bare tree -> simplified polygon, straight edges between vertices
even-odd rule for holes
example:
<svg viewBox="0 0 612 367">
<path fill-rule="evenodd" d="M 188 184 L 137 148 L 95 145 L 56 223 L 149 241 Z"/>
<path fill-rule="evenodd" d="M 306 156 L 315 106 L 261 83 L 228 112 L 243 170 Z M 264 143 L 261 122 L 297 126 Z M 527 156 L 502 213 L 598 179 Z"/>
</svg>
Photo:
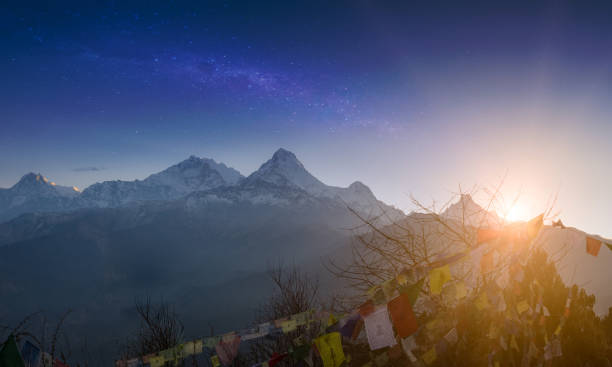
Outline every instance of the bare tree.
<svg viewBox="0 0 612 367">
<path fill-rule="evenodd" d="M 503 218 L 489 214 L 496 211 L 503 212 L 506 205 L 500 192 L 503 182 L 495 188 L 486 190 L 473 190 L 468 193 L 460 191 L 454 199 L 459 198 L 458 203 L 453 206 L 450 201 L 438 207 L 435 202 L 428 207 L 412 197 L 413 204 L 419 212 L 385 226 L 378 225 L 377 218 L 365 218 L 358 212 L 349 208 L 362 224 L 354 229 L 355 234 L 349 261 L 330 260 L 326 265 L 329 271 L 337 277 L 344 280 L 350 292 L 341 297 L 346 309 L 352 309 L 363 301 L 364 295 L 380 284 L 393 278 L 404 270 L 413 276 L 409 281 L 415 281 L 424 275 L 419 270 L 435 267 L 440 261 L 456 254 L 468 253 L 476 248 L 478 230 L 486 228 L 500 229 L 506 224 Z M 508 266 L 505 261 L 484 279 L 474 272 L 474 266 L 465 266 L 455 271 L 456 280 L 474 278 L 481 283 L 488 279 L 492 279 Z M 482 208 L 463 204 L 471 201 L 471 195 L 482 194 L 488 198 L 487 204 Z M 453 216 L 445 215 L 445 210 L 452 207 Z M 551 209 L 547 209 L 544 217 L 548 219 L 551 215 Z M 511 203 L 515 204 L 518 198 Z"/>
<path fill-rule="evenodd" d="M 268 273 L 269 279 L 275 284 L 275 291 L 265 303 L 260 306 L 255 321 L 259 323 L 271 321 L 315 309 L 319 304 L 319 281 L 301 270 L 295 265 L 287 267 L 280 264 L 269 267 Z M 292 348 L 296 347 L 301 343 L 310 344 L 313 338 L 317 336 L 320 330 L 320 323 L 312 323 L 305 326 L 300 326 L 294 331 L 257 340 L 250 344 L 250 351 L 248 357 L 238 360 L 237 363 L 245 362 L 254 363 L 265 361 L 275 353 L 286 353 Z M 285 359 L 282 364 L 288 366 L 296 365 L 291 359 Z M 301 337 L 301 342 L 295 342 L 297 337 Z"/>
<path fill-rule="evenodd" d="M 134 336 L 127 341 L 122 349 L 121 356 L 122 359 L 128 359 L 153 353 L 173 347 L 181 343 L 183 337 L 184 327 L 171 305 L 163 301 L 157 304 L 153 304 L 148 296 L 145 300 L 135 300 L 135 308 L 140 318 L 141 323 Z"/>
</svg>

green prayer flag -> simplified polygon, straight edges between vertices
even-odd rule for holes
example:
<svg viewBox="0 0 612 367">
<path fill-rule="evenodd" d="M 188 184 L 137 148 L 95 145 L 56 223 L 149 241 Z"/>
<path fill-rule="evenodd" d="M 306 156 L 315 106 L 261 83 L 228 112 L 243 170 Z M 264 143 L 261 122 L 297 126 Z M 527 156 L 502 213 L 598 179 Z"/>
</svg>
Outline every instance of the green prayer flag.
<svg viewBox="0 0 612 367">
<path fill-rule="evenodd" d="M 400 293 L 408 295 L 409 299 L 411 305 L 414 305 L 422 289 L 423 284 L 425 280 L 425 278 L 421 278 L 417 283 L 400 287 Z"/>
<path fill-rule="evenodd" d="M 14 338 L 13 335 L 10 335 L 3 345 L 0 351 L 0 367 L 25 367 L 24 361 L 21 356 Z"/>
</svg>

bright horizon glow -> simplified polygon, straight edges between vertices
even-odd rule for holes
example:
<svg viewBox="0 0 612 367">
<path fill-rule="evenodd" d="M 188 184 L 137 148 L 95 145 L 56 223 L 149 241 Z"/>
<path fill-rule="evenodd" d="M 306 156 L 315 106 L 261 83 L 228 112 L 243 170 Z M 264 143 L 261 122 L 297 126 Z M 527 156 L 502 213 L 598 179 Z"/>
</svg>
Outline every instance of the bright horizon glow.
<svg viewBox="0 0 612 367">
<path fill-rule="evenodd" d="M 530 219 L 530 215 L 529 212 L 524 204 L 520 202 L 517 202 L 508 210 L 504 213 L 503 211 L 500 215 L 508 222 L 526 221 Z"/>
</svg>

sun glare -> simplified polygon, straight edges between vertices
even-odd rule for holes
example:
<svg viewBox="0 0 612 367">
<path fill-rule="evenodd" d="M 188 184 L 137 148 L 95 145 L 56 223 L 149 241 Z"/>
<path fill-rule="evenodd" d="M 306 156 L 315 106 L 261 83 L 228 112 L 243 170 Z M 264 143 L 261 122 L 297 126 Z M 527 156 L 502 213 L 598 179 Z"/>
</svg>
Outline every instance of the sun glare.
<svg viewBox="0 0 612 367">
<path fill-rule="evenodd" d="M 505 216 L 506 221 L 512 222 L 516 221 L 525 220 L 528 218 L 528 214 L 526 209 L 524 205 L 521 205 L 521 203 L 517 203 L 514 205 L 508 210 Z"/>
</svg>

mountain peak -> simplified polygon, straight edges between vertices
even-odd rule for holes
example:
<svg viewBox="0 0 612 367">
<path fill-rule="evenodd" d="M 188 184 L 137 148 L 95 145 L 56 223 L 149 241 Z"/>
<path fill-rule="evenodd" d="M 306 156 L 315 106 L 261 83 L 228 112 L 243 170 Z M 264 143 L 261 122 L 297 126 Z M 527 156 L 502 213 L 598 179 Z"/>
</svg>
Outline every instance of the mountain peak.
<svg viewBox="0 0 612 367">
<path fill-rule="evenodd" d="M 308 172 L 294 154 L 286 149 L 280 148 L 273 154 L 272 158 L 263 164 L 259 169 L 249 176 L 249 181 L 260 180 L 282 186 L 290 185 L 298 187 L 310 192 L 313 190 L 319 191 L 325 187 L 325 185 Z"/>
<path fill-rule="evenodd" d="M 301 166 L 301 164 L 298 160 L 295 154 L 283 148 L 280 148 L 273 154 L 272 159 L 274 161 L 294 161 L 300 164 Z"/>
<path fill-rule="evenodd" d="M 489 212 L 475 202 L 470 194 L 461 194 L 459 200 L 455 203 L 452 204 L 442 213 L 441 217 L 465 222 L 465 224 L 477 227 L 496 227 L 501 223 L 499 218 L 495 212 Z"/>
<path fill-rule="evenodd" d="M 49 183 L 48 179 L 39 173 L 38 174 L 31 172 L 24 175 L 12 188 L 15 189 L 25 189 L 37 187 L 42 187 L 48 185 Z"/>
</svg>

